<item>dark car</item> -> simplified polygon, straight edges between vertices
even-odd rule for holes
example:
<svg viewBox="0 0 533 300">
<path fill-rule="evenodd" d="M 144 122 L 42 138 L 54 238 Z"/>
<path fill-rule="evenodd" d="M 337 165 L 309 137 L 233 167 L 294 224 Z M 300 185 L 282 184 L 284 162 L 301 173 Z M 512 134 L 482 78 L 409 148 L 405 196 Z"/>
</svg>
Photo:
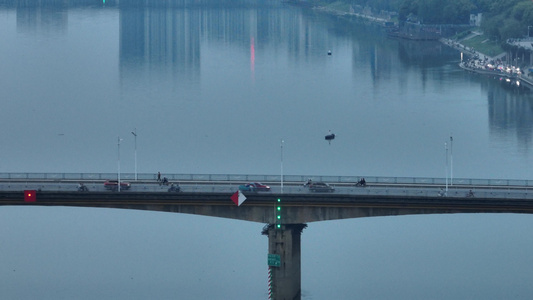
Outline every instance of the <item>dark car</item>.
<svg viewBox="0 0 533 300">
<path fill-rule="evenodd" d="M 118 190 L 118 180 L 106 180 L 104 183 L 104 188 L 110 190 Z M 131 185 L 129 182 L 120 181 L 120 189 L 122 190 L 126 190 L 130 189 Z"/>
<path fill-rule="evenodd" d="M 271 189 L 269 186 L 262 184 L 258 182 L 254 182 L 243 185 L 239 185 L 239 190 L 244 191 L 270 191 Z"/>
<path fill-rule="evenodd" d="M 308 187 L 311 192 L 334 192 L 334 188 L 327 184 L 328 183 L 320 182 L 314 182 L 310 184 L 309 183 Z"/>
</svg>

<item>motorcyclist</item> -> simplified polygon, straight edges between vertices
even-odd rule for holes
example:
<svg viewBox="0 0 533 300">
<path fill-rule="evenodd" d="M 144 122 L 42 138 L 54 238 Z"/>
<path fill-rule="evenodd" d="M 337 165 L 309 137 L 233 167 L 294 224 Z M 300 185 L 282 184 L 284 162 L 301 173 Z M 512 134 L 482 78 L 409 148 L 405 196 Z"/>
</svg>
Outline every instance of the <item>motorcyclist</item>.
<svg viewBox="0 0 533 300">
<path fill-rule="evenodd" d="M 78 183 L 77 190 L 80 191 L 88 191 L 88 188 L 82 183 Z"/>
<path fill-rule="evenodd" d="M 173 183 L 172 183 L 169 188 L 168 191 L 171 192 L 178 192 L 180 191 L 180 187 L 176 185 Z"/>
</svg>

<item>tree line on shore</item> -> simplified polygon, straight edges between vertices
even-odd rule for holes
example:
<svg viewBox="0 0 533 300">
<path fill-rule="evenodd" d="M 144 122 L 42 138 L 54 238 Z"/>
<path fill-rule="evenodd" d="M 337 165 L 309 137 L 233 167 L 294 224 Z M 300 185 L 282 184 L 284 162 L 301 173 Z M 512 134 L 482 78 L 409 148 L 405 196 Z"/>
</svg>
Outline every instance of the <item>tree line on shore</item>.
<svg viewBox="0 0 533 300">
<path fill-rule="evenodd" d="M 398 22 L 401 24 L 408 21 L 431 25 L 440 24 L 454 24 L 458 25 L 469 24 L 471 14 L 482 13 L 482 17 L 481 28 L 490 39 L 503 42 L 510 38 L 521 38 L 529 34 L 533 35 L 533 1 L 528 0 L 408 0 L 303 0 L 301 1 L 314 3 L 318 5 L 327 5 L 336 2 L 344 2 L 353 6 L 359 6 L 371 8 L 373 12 L 378 13 L 381 11 L 393 11 L 398 13 Z"/>
</svg>

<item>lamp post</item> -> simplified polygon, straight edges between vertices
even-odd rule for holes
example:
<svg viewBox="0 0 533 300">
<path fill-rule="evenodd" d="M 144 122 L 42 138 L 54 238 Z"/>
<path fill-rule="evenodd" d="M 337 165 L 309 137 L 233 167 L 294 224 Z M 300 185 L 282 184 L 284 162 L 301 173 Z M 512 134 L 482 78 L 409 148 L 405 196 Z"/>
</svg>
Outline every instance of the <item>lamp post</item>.
<svg viewBox="0 0 533 300">
<path fill-rule="evenodd" d="M 445 142 L 446 161 L 445 168 L 446 177 L 445 182 L 446 185 L 445 186 L 446 188 L 445 189 L 446 195 L 448 191 L 448 149 L 447 142 Z"/>
<path fill-rule="evenodd" d="M 135 181 L 137 181 L 137 136 L 136 129 L 135 127 L 134 131 L 130 132 L 133 134 L 134 138 L 134 167 L 135 177 Z"/>
<path fill-rule="evenodd" d="M 119 184 L 121 183 L 120 178 L 120 143 L 122 139 L 121 140 L 119 136 L 118 138 L 117 146 L 118 160 L 117 158 L 118 165 L 118 169 L 117 174 L 118 182 L 117 189 L 118 187 L 118 192 L 120 192 L 121 185 Z"/>
<path fill-rule="evenodd" d="M 533 26 L 528 26 L 528 39 L 530 36 L 530 28 L 533 27 Z"/>
<path fill-rule="evenodd" d="M 283 147 L 284 141 L 285 140 L 281 139 L 281 145 L 280 143 L 281 151 L 281 193 L 283 193 Z"/>
<path fill-rule="evenodd" d="M 450 135 L 450 185 L 453 185 L 453 137 L 454 136 Z"/>
</svg>

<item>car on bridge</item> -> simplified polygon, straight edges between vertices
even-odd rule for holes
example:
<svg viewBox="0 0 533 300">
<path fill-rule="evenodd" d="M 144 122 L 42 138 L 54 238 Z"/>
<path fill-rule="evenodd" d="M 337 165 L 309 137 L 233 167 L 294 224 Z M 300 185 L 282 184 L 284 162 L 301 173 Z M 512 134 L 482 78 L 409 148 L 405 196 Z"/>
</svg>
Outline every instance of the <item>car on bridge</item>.
<svg viewBox="0 0 533 300">
<path fill-rule="evenodd" d="M 104 183 L 104 188 L 108 190 L 118 190 L 118 180 L 106 180 Z M 120 184 L 120 189 L 123 190 L 127 190 L 131 188 L 131 184 L 128 182 L 121 181 Z"/>
<path fill-rule="evenodd" d="M 240 191 L 249 191 L 253 192 L 260 191 L 269 191 L 272 189 L 267 185 L 265 185 L 261 183 L 257 182 L 253 182 L 244 185 L 240 185 L 239 188 Z"/>
<path fill-rule="evenodd" d="M 307 185 L 309 189 L 309 191 L 314 192 L 334 192 L 334 188 L 332 187 L 328 184 L 324 182 L 312 182 Z"/>
</svg>

